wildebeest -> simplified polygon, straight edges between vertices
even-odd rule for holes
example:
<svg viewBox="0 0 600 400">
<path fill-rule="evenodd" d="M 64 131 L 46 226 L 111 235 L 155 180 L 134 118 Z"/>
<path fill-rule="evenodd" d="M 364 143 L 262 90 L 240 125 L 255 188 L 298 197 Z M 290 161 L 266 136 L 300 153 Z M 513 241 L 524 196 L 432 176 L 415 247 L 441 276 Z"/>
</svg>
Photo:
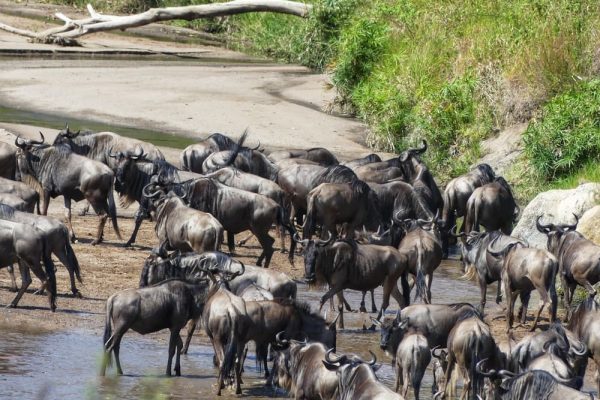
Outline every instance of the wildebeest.
<svg viewBox="0 0 600 400">
<path fill-rule="evenodd" d="M 479 231 L 481 224 L 487 231 L 495 230 L 499 230 L 508 235 L 512 232 L 513 223 L 516 219 L 519 212 L 519 208 L 513 196 L 510 186 L 503 177 L 496 177 L 493 182 L 486 184 L 475 189 L 467 202 L 467 207 L 464 225 L 466 234 L 474 230 Z"/>
<path fill-rule="evenodd" d="M 267 157 L 274 162 L 285 159 L 305 159 L 316 163 L 323 166 L 339 165 L 339 162 L 333 153 L 326 149 L 321 147 L 311 148 L 304 150 L 284 150 L 271 152 Z"/>
<path fill-rule="evenodd" d="M 225 186 L 207 178 L 199 178 L 179 184 L 186 196 L 186 202 L 191 207 L 212 214 L 222 225 L 227 232 L 230 252 L 234 251 L 234 234 L 249 230 L 256 236 L 263 250 L 257 261 L 257 265 L 261 265 L 264 259 L 265 268 L 268 267 L 274 251 L 273 247 L 274 239 L 268 234 L 272 225 L 284 226 L 292 237 L 295 231 L 286 221 L 283 208 L 272 200 L 264 196 Z M 296 242 L 291 241 L 289 259 L 292 263 Z"/>
<path fill-rule="evenodd" d="M 139 287 L 148 287 L 169 279 L 180 279 L 189 282 L 194 282 L 198 280 L 206 280 L 204 269 L 208 265 L 212 265 L 208 261 L 197 254 L 192 252 L 187 253 L 175 252 L 168 257 L 164 258 L 156 254 L 149 255 L 144 262 L 143 268 L 140 276 Z"/>
<path fill-rule="evenodd" d="M 540 223 L 541 216 L 538 216 L 536 222 L 537 230 L 547 235 L 547 249 L 558 259 L 559 271 L 564 292 L 564 299 L 565 307 L 570 310 L 571 303 L 575 289 L 578 284 L 584 287 L 587 291 L 590 297 L 594 297 L 597 293 L 593 286 L 600 280 L 600 247 L 592 242 L 576 231 L 578 219 L 575 215 L 576 222 L 572 225 L 560 225 L 550 224 L 544 225 Z"/>
<path fill-rule="evenodd" d="M 381 224 L 381 216 L 379 210 L 377 196 L 366 183 L 359 180 L 355 180 L 349 183 L 324 183 L 311 190 L 307 198 L 307 210 L 303 233 L 303 239 L 310 239 L 318 223 L 322 228 L 322 236 L 327 232 L 333 232 L 337 234 L 337 225 L 343 225 L 347 235 L 352 236 L 355 229 L 362 226 L 372 231 L 376 231 Z"/>
<path fill-rule="evenodd" d="M 482 314 L 485 308 L 487 293 L 487 286 L 494 282 L 498 282 L 497 286 L 496 303 L 500 303 L 502 298 L 501 289 L 501 284 L 503 260 L 502 258 L 492 256 L 487 250 L 490 243 L 494 241 L 496 247 L 502 248 L 511 243 L 515 243 L 520 242 L 525 245 L 521 240 L 504 234 L 499 231 L 479 232 L 473 231 L 467 235 L 463 233 L 456 236 L 465 237 L 462 243 L 462 256 L 465 273 L 464 278 L 471 280 L 477 280 L 480 289 L 481 297 L 479 310 Z"/>
<path fill-rule="evenodd" d="M 16 156 L 17 148 L 14 147 L 7 143 L 0 142 L 0 177 L 1 177 L 13 180 L 16 178 Z"/>
<path fill-rule="evenodd" d="M 82 283 L 80 266 L 74 251 L 69 240 L 69 235 L 68 230 L 64 224 L 53 218 L 19 211 L 7 205 L 0 203 L 0 220 L 4 220 L 11 221 L 27 225 L 36 228 L 46 242 L 47 250 L 54 254 L 66 268 L 69 273 L 71 290 L 74 296 L 82 297 L 75 283 L 75 277 Z"/>
<path fill-rule="evenodd" d="M 403 400 L 402 396 L 394 392 L 378 381 L 373 369 L 376 362 L 376 357 L 371 351 L 372 360 L 367 362 L 356 356 L 351 356 L 343 355 L 332 358 L 331 354 L 334 349 L 329 349 L 326 353 L 324 363 L 325 367 L 331 371 L 335 371 L 338 377 L 338 388 L 337 399 L 342 400 L 387 400 L 394 399 Z"/>
<path fill-rule="evenodd" d="M 0 199 L 6 199 L 7 204 L 8 202 L 15 204 L 16 199 L 21 199 L 23 203 L 23 206 L 19 207 L 20 211 L 25 211 L 33 214 L 36 205 L 38 214 L 40 213 L 39 201 L 40 199 L 39 194 L 33 189 L 27 185 L 27 184 L 0 177 Z M 8 195 L 13 197 L 6 196 Z"/>
<path fill-rule="evenodd" d="M 235 148 L 236 142 L 225 135 L 218 133 L 213 133 L 205 139 L 195 144 L 193 144 L 185 148 L 181 153 L 180 158 L 181 168 L 184 170 L 199 173 L 203 173 L 202 166 L 203 162 L 210 154 L 221 151 Z"/>
<path fill-rule="evenodd" d="M 556 258 L 550 253 L 544 250 L 526 247 L 520 242 L 507 243 L 502 249 L 494 249 L 495 243 L 493 240 L 488 246 L 488 251 L 492 257 L 502 258 L 502 280 L 504 287 L 507 304 L 507 330 L 512 329 L 514 303 L 518 294 L 522 303 L 519 313 L 521 317 L 521 323 L 525 325 L 528 304 L 532 290 L 537 290 L 540 295 L 540 303 L 531 331 L 535 330 L 542 310 L 548 304 L 551 323 L 556 320 L 557 298 L 555 282 L 558 265 Z"/>
<path fill-rule="evenodd" d="M 91 204 L 94 210 L 99 216 L 99 222 L 96 237 L 91 244 L 97 244 L 102 241 L 104 226 L 109 215 L 117 237 L 121 239 L 117 218 L 113 192 L 114 175 L 111 169 L 103 164 L 72 152 L 69 147 L 63 145 L 51 146 L 43 144 L 44 138 L 41 132 L 42 141 L 25 140 L 19 137 L 15 140 L 15 144 L 21 149 L 18 159 L 18 163 L 21 179 L 41 193 L 43 198 L 42 215 L 46 215 L 49 204 L 50 197 L 63 196 L 66 216 L 72 241 L 75 237 L 71 221 L 71 200 L 79 201 L 85 199 Z"/>
<path fill-rule="evenodd" d="M 369 154 L 369 155 L 342 163 L 342 165 L 346 166 L 349 168 L 353 169 L 360 166 L 382 161 L 378 154 L 373 153 Z"/>
<path fill-rule="evenodd" d="M 428 220 L 424 220 L 418 219 L 409 221 L 405 226 L 406 233 L 399 245 L 398 249 L 401 254 L 406 257 L 409 272 L 415 276 L 415 284 L 416 288 L 415 299 L 420 298 L 426 303 L 431 303 L 431 289 L 433 277 L 433 273 L 441 263 L 442 257 L 442 250 L 439 229 L 437 226 L 437 215 Z"/>
<path fill-rule="evenodd" d="M 410 184 L 400 181 L 395 181 L 382 184 L 368 183 L 373 192 L 377 195 L 378 205 L 381 215 L 382 222 L 386 224 L 390 222 L 395 215 L 398 220 L 413 219 L 418 219 L 429 220 L 433 215 L 421 197 Z"/>
<path fill-rule="evenodd" d="M 20 211 L 29 213 L 33 213 L 34 211 L 35 204 L 28 203 L 21 198 L 15 195 L 11 194 L 0 193 L 0 203 L 8 205 Z"/>
<path fill-rule="evenodd" d="M 327 369 L 323 363 L 327 349 L 322 343 L 315 342 L 311 343 L 282 339 L 279 334 L 276 346 L 278 350 L 274 359 L 272 374 L 272 383 L 284 389 L 297 400 L 337 400 L 338 378 L 336 373 Z"/>
<path fill-rule="evenodd" d="M 19 301 L 31 283 L 30 269 L 42 282 L 41 290 L 47 289 L 50 308 L 54 312 L 56 308 L 56 288 L 55 267 L 52 261 L 49 247 L 47 241 L 42 232 L 32 226 L 5 220 L 0 220 L 0 268 L 10 266 L 18 262 L 22 283 L 21 287 L 17 294 L 10 304 L 10 307 L 16 307 Z M 45 268 L 42 269 L 41 263 Z"/>
<path fill-rule="evenodd" d="M 600 306 L 593 298 L 588 296 L 588 298 L 578 305 L 575 310 L 571 313 L 571 317 L 567 327 L 571 331 L 587 346 L 588 352 L 588 356 L 593 359 L 596 365 L 595 381 L 600 394 Z"/>
<path fill-rule="evenodd" d="M 401 308 L 409 304 L 409 291 L 407 277 L 407 258 L 396 249 L 390 246 L 381 246 L 365 244 L 360 244 L 351 239 L 341 239 L 330 244 L 332 239 L 330 235 L 329 240 L 302 240 L 305 250 L 305 279 L 308 283 L 329 284 L 329 289 L 321 298 L 320 304 L 321 308 L 327 300 L 337 294 L 339 302 L 340 320 L 340 326 L 343 330 L 343 289 L 350 289 L 364 292 L 369 291 L 383 284 L 383 300 L 377 319 L 381 317 L 389 305 L 389 299 L 392 295 Z M 402 295 L 397 286 L 397 279 L 401 280 L 403 290 Z M 364 299 L 360 307 L 364 309 Z"/>
<path fill-rule="evenodd" d="M 144 196 L 151 198 L 156 209 L 156 223 L 155 230 L 159 240 L 157 252 L 160 255 L 166 255 L 169 250 L 192 251 L 201 252 L 218 250 L 223 240 L 223 227 L 219 221 L 210 214 L 187 206 L 180 197 L 172 191 L 166 194 L 153 182 L 143 188 Z"/>
<path fill-rule="evenodd" d="M 209 271 L 212 283 L 208 298 L 202 317 L 204 329 L 213 346 L 215 354 L 215 365 L 219 370 L 217 382 L 217 395 L 220 396 L 225 380 L 234 372 L 236 385 L 236 394 L 241 394 L 241 373 L 246 334 L 251 325 L 251 321 L 248 315 L 245 300 L 229 291 L 225 274 L 220 273 L 215 276 Z M 243 270 L 236 274 L 244 274 Z"/>
<path fill-rule="evenodd" d="M 119 355 L 121 340 L 124 335 L 130 328 L 142 335 L 159 331 L 163 329 L 170 329 L 169 352 L 166 374 L 171 375 L 172 358 L 176 354 L 175 375 L 181 375 L 180 362 L 180 351 L 183 344 L 179 332 L 190 319 L 197 319 L 202 315 L 208 295 L 208 283 L 204 282 L 192 284 L 176 279 L 172 279 L 150 287 L 123 290 L 109 297 L 106 304 L 106 317 L 104 333 L 104 356 L 99 374 L 104 375 L 113 352 L 116 360 L 117 374 L 123 374 L 120 362 Z"/>
<path fill-rule="evenodd" d="M 261 301 L 274 300 L 274 296 L 267 290 L 261 287 L 254 283 L 250 283 L 241 289 L 239 294 L 246 302 L 251 301 Z"/>
<path fill-rule="evenodd" d="M 419 394 L 422 380 L 426 369 L 431 359 L 431 353 L 427 339 L 420 331 L 414 328 L 407 329 L 408 324 L 408 320 L 400 321 L 397 316 L 395 323 L 382 329 L 381 334 L 380 347 L 393 357 L 392 365 L 396 370 L 396 376 L 395 391 L 399 392 L 400 385 L 402 385 L 402 395 L 406 398 L 410 385 L 413 388 L 415 399 L 419 400 Z M 375 324 L 382 325 L 379 321 L 373 320 Z"/>
<path fill-rule="evenodd" d="M 487 164 L 483 163 L 476 166 L 474 169 L 467 173 L 451 180 L 446 186 L 443 197 L 444 205 L 442 214 L 442 218 L 446 223 L 447 228 L 453 227 L 456 223 L 456 219 L 466 215 L 467 207 L 467 203 L 471 195 L 475 189 L 489 183 L 493 182 L 495 178 L 495 174 L 492 168 Z M 464 223 L 461 228 L 460 232 L 464 232 Z"/>
</svg>

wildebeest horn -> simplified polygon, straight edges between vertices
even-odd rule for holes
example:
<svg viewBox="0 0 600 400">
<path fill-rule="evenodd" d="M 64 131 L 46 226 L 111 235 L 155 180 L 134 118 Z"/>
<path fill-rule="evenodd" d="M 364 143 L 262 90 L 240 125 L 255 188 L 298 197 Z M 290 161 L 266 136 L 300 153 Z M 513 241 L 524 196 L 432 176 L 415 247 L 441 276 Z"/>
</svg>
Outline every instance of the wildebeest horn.
<svg viewBox="0 0 600 400">
<path fill-rule="evenodd" d="M 452 236 L 457 238 L 466 236 L 465 232 L 454 233 L 458 230 L 457 225 L 455 225 L 450 229 L 449 234 Z"/>
<path fill-rule="evenodd" d="M 239 276 L 243 275 L 245 272 L 245 265 L 241 262 L 240 261 L 241 267 L 241 271 L 238 271 L 231 274 L 230 280 L 232 280 Z"/>
<path fill-rule="evenodd" d="M 27 141 L 22 139 L 20 135 L 15 138 L 15 146 L 20 147 L 18 148 L 23 148 L 27 145 Z"/>
<path fill-rule="evenodd" d="M 440 346 L 435 346 L 435 347 L 431 349 L 431 352 L 432 356 L 438 359 L 440 359 L 443 357 L 444 349 Z M 483 361 L 485 361 L 484 359 Z"/>
<path fill-rule="evenodd" d="M 156 186 L 156 184 L 154 183 L 150 183 L 145 186 L 144 187 L 142 191 L 143 196 L 149 198 L 153 198 L 160 194 L 161 190 L 160 189 L 150 193 L 148 191 L 151 186 Z"/>
<path fill-rule="evenodd" d="M 577 342 L 580 344 L 573 343 L 571 347 L 570 352 L 578 356 L 583 356 L 587 354 L 588 350 L 586 344 L 582 342 Z"/>
<path fill-rule="evenodd" d="M 539 215 L 536 219 L 536 227 L 539 232 L 547 234 L 548 233 L 553 230 L 555 230 L 555 225 L 553 224 L 549 224 L 545 225 L 541 224 L 540 219 L 541 221 L 542 215 Z"/>
<path fill-rule="evenodd" d="M 109 152 L 109 157 L 114 158 L 119 158 L 123 155 L 122 154 L 121 152 L 115 153 Z"/>
<path fill-rule="evenodd" d="M 492 240 L 489 244 L 486 251 L 494 257 L 498 257 L 502 256 L 507 252 L 509 251 L 511 247 L 515 246 L 518 242 L 509 243 L 509 244 L 499 251 L 495 251 L 494 252 L 493 247 L 495 243 L 500 237 L 501 236 L 498 236 Z"/>
<path fill-rule="evenodd" d="M 497 371 L 492 369 L 488 370 L 489 371 L 484 371 L 484 363 L 489 359 L 485 358 L 484 358 L 476 364 L 476 372 L 486 377 L 493 377 L 497 375 Z"/>
<path fill-rule="evenodd" d="M 43 144 L 45 141 L 45 139 L 43 134 L 40 130 L 39 133 L 41 137 L 41 141 L 36 141 L 32 140 L 31 139 L 30 144 Z"/>
<path fill-rule="evenodd" d="M 427 150 L 428 146 L 427 142 L 423 138 L 422 143 L 422 144 L 420 148 L 412 149 L 412 151 L 418 153 L 416 154 L 421 154 L 425 152 Z"/>
<path fill-rule="evenodd" d="M 372 358 L 369 362 L 365 362 L 365 361 L 361 359 L 361 362 L 362 360 L 364 364 L 365 363 L 371 366 L 374 366 L 376 363 L 377 362 L 377 358 L 375 354 L 370 350 L 369 349 L 369 354 L 370 352 Z"/>
<path fill-rule="evenodd" d="M 255 148 L 252 148 L 250 149 L 255 151 L 259 150 L 261 144 L 259 139 L 258 144 Z"/>
<path fill-rule="evenodd" d="M 318 246 L 325 246 L 329 244 L 332 241 L 333 237 L 332 233 L 329 230 L 328 233 L 328 238 L 329 239 L 325 240 L 316 239 L 315 242 Z"/>
<path fill-rule="evenodd" d="M 306 345 L 308 342 L 308 338 L 306 334 L 303 334 L 304 337 L 303 340 L 298 340 L 290 339 L 290 342 L 294 344 Z"/>
<path fill-rule="evenodd" d="M 302 240 L 296 231 L 293 236 L 293 240 L 298 243 L 300 243 L 304 246 L 306 246 L 307 243 L 308 245 L 309 240 L 307 239 Z"/>
<path fill-rule="evenodd" d="M 184 201 L 188 194 L 188 193 L 181 184 L 177 184 L 173 187 L 182 191 L 182 194 L 177 193 L 177 190 L 174 190 L 175 195 Z"/>
<path fill-rule="evenodd" d="M 289 344 L 289 342 L 288 340 L 283 338 L 284 331 L 280 331 L 282 332 L 277 333 L 275 338 L 278 345 L 284 346 Z"/>
<path fill-rule="evenodd" d="M 327 350 L 326 354 L 325 355 L 325 359 L 328 363 L 335 364 L 339 363 L 341 364 L 348 360 L 346 355 L 337 356 L 337 357 L 332 359 L 331 357 L 331 353 L 335 351 L 332 347 L 331 349 Z"/>
<path fill-rule="evenodd" d="M 563 230 L 575 230 L 577 227 L 579 219 L 577 215 L 573 213 L 572 214 L 575 219 L 575 224 L 571 225 L 567 224 L 561 224 L 560 227 Z"/>
<path fill-rule="evenodd" d="M 138 160 L 139 159 L 144 155 L 144 151 L 142 147 L 141 146 L 137 146 L 136 148 L 136 152 L 131 154 L 130 153 L 130 158 L 134 160 Z"/>
</svg>

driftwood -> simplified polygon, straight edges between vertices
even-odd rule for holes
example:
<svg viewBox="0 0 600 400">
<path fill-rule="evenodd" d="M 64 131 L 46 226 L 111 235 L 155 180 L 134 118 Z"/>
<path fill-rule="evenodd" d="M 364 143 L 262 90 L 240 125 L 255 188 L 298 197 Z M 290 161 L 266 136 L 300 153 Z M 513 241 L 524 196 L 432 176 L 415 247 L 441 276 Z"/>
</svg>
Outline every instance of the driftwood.
<svg viewBox="0 0 600 400">
<path fill-rule="evenodd" d="M 0 22 L 0 29 L 12 33 L 30 38 L 34 42 L 49 44 L 68 45 L 78 45 L 76 38 L 93 33 L 114 30 L 124 30 L 128 28 L 143 26 L 151 23 L 179 19 L 190 20 L 231 15 L 252 12 L 271 12 L 282 13 L 306 18 L 313 6 L 298 2 L 282 0 L 234 0 L 229 2 L 178 7 L 156 8 L 135 15 L 123 16 L 104 15 L 96 12 L 89 3 L 87 7 L 90 17 L 84 19 L 74 20 L 61 13 L 55 13 L 56 17 L 66 23 L 62 26 L 51 28 L 44 31 L 38 32 L 16 28 Z"/>
</svg>

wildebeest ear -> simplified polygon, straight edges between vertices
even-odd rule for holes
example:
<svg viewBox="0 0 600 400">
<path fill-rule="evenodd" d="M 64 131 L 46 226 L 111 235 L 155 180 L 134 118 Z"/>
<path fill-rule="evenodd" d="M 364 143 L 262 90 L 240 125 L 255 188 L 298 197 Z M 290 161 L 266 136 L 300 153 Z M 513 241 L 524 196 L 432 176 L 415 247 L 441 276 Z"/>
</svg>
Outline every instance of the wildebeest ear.
<svg viewBox="0 0 600 400">
<path fill-rule="evenodd" d="M 328 370 L 333 371 L 337 371 L 339 365 L 327 362 L 326 360 L 322 360 L 323 364 Z"/>
<path fill-rule="evenodd" d="M 397 326 L 398 326 L 399 329 L 405 329 L 408 325 L 409 321 L 407 318 L 406 320 L 400 321 Z"/>
<path fill-rule="evenodd" d="M 377 326 L 381 326 L 382 325 L 381 321 L 378 320 L 378 319 L 371 317 L 371 320 L 373 324 Z"/>
</svg>

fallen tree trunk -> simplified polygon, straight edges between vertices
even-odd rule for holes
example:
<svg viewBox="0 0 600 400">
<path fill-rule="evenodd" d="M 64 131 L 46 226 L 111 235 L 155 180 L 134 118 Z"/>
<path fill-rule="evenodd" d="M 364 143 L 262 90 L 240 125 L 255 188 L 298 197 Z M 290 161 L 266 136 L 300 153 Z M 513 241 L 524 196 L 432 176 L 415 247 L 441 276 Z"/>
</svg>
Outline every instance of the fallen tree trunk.
<svg viewBox="0 0 600 400">
<path fill-rule="evenodd" d="M 298 2 L 283 0 L 234 0 L 229 2 L 178 7 L 154 8 L 139 14 L 124 16 L 114 16 L 97 13 L 89 3 L 87 7 L 90 17 L 78 20 L 74 20 L 61 13 L 56 13 L 55 16 L 65 22 L 64 26 L 52 28 L 41 32 L 36 32 L 12 27 L 0 22 L 0 29 L 12 33 L 30 38 L 32 41 L 49 44 L 74 45 L 78 44 L 75 39 L 88 34 L 113 30 L 123 30 L 152 23 L 178 19 L 191 20 L 232 15 L 251 12 L 269 12 L 282 13 L 306 18 L 313 6 Z"/>
</svg>

